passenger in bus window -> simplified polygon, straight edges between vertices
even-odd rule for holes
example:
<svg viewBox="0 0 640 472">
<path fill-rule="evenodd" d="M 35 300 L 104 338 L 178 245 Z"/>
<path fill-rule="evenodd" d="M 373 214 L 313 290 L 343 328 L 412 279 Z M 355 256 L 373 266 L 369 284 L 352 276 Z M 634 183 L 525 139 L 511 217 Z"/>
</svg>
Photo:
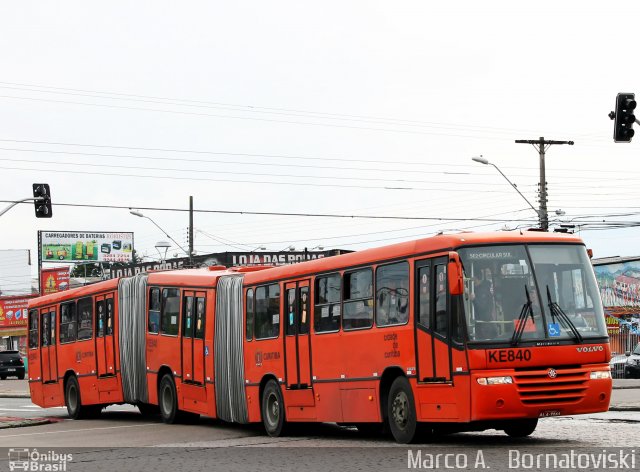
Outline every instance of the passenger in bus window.
<svg viewBox="0 0 640 472">
<path fill-rule="evenodd" d="M 494 320 L 494 303 L 492 286 L 487 272 L 483 269 L 476 272 L 473 277 L 474 283 L 474 291 L 471 297 L 473 302 L 475 317 L 477 324 L 477 332 L 476 337 L 479 339 L 491 339 L 497 335 L 497 331 L 496 326 L 492 323 Z"/>
<path fill-rule="evenodd" d="M 378 311 L 377 324 L 382 326 L 392 324 L 398 324 L 406 322 L 408 318 L 408 289 L 396 285 L 395 281 L 390 281 L 389 286 L 378 289 L 378 301 L 377 307 Z"/>
</svg>

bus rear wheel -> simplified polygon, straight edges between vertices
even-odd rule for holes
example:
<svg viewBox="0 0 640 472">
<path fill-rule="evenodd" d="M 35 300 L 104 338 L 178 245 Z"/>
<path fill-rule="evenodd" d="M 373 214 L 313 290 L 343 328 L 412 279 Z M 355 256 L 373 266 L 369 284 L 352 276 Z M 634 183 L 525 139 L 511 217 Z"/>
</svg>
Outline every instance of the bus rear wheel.
<svg viewBox="0 0 640 472">
<path fill-rule="evenodd" d="M 165 374 L 161 381 L 158 393 L 158 400 L 161 417 L 163 422 L 169 424 L 176 423 L 179 417 L 178 412 L 177 392 L 173 379 L 170 374 Z"/>
<path fill-rule="evenodd" d="M 102 405 L 82 405 L 80 390 L 77 378 L 74 375 L 68 378 L 65 387 L 65 402 L 69 417 L 75 420 L 89 418 L 99 415 L 102 409 Z"/>
<path fill-rule="evenodd" d="M 263 425 L 268 435 L 272 437 L 278 437 L 284 434 L 285 426 L 285 413 L 283 397 L 279 386 L 274 379 L 268 381 L 263 392 L 261 404 Z"/>
<path fill-rule="evenodd" d="M 509 436 L 515 438 L 521 438 L 526 437 L 532 434 L 536 428 L 538 423 L 537 417 L 532 419 L 513 420 L 508 423 L 508 425 L 504 428 L 504 432 Z"/>
<path fill-rule="evenodd" d="M 389 391 L 387 410 L 387 416 L 390 430 L 396 442 L 404 444 L 410 443 L 415 439 L 418 426 L 414 400 L 412 390 L 408 380 L 404 377 L 399 377 L 394 380 Z"/>
</svg>

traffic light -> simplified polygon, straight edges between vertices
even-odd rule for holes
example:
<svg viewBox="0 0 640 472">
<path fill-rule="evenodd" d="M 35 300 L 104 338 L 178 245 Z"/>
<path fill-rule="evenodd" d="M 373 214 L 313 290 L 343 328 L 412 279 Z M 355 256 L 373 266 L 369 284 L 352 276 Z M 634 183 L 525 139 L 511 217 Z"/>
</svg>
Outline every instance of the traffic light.
<svg viewBox="0 0 640 472">
<path fill-rule="evenodd" d="M 33 183 L 33 192 L 36 217 L 39 218 L 51 218 L 52 214 L 52 209 L 50 189 L 48 184 L 37 184 Z"/>
<path fill-rule="evenodd" d="M 634 113 L 636 107 L 635 94 L 631 93 L 617 93 L 615 112 L 609 115 L 614 120 L 614 142 L 631 142 L 631 140 L 634 135 L 634 131 L 632 127 L 636 119 Z"/>
</svg>

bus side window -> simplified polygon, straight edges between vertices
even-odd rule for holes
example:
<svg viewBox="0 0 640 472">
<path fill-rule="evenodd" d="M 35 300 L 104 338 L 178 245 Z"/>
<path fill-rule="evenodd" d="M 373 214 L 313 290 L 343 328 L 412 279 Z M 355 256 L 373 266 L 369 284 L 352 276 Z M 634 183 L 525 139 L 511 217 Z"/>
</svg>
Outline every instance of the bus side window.
<svg viewBox="0 0 640 472">
<path fill-rule="evenodd" d="M 29 348 L 33 349 L 38 347 L 38 311 L 35 309 L 29 311 Z"/>
<path fill-rule="evenodd" d="M 251 288 L 247 290 L 246 295 L 246 340 L 250 342 L 253 338 L 254 324 L 254 317 L 255 313 L 254 306 L 254 289 Z"/>
<path fill-rule="evenodd" d="M 327 276 L 317 277 L 315 283 L 314 329 L 317 332 L 323 332 L 338 331 L 340 327 L 342 291 L 341 284 L 341 278 L 340 274 L 335 274 Z"/>
<path fill-rule="evenodd" d="M 280 289 L 277 283 L 272 285 L 259 287 L 256 289 L 255 312 L 255 321 L 256 339 L 265 339 L 278 337 L 280 329 Z"/>
<path fill-rule="evenodd" d="M 183 303 L 183 326 L 182 333 L 183 337 L 192 338 L 194 331 L 194 296 L 185 296 Z"/>
<path fill-rule="evenodd" d="M 106 335 L 108 336 L 113 335 L 114 325 L 114 321 L 113 298 L 106 298 Z"/>
<path fill-rule="evenodd" d="M 160 319 L 160 309 L 161 305 L 160 300 L 160 288 L 151 288 L 149 292 L 149 300 L 148 323 L 148 332 L 150 333 L 157 334 L 159 331 Z"/>
<path fill-rule="evenodd" d="M 162 294 L 162 305 L 160 321 L 160 333 L 162 334 L 176 336 L 179 332 L 180 297 L 180 293 L 179 289 L 169 288 L 164 288 Z"/>
<path fill-rule="evenodd" d="M 76 341 L 77 335 L 77 314 L 75 302 L 61 304 L 60 331 L 60 343 L 67 343 Z"/>
<path fill-rule="evenodd" d="M 287 289 L 285 298 L 286 302 L 286 311 L 285 334 L 289 336 L 296 334 L 297 330 L 297 318 L 296 295 L 296 288 Z"/>
<path fill-rule="evenodd" d="M 51 309 L 53 311 L 49 312 L 50 322 L 50 345 L 55 345 L 56 343 L 56 313 L 55 309 Z"/>
<path fill-rule="evenodd" d="M 373 278 L 372 269 L 369 268 L 350 272 L 344 274 L 344 300 L 343 329 L 348 330 L 355 329 L 368 328 L 373 325 Z"/>
<path fill-rule="evenodd" d="M 92 324 L 93 318 L 93 303 L 91 298 L 85 298 L 78 301 L 77 306 L 78 320 L 77 340 L 84 340 L 91 339 L 93 328 Z"/>
<path fill-rule="evenodd" d="M 379 266 L 376 271 L 376 326 L 396 325 L 408 323 L 409 311 L 409 265 L 406 261 L 394 264 Z"/>
<path fill-rule="evenodd" d="M 105 309 L 104 300 L 96 301 L 96 338 L 100 338 L 104 336 L 105 320 Z"/>
<path fill-rule="evenodd" d="M 195 333 L 194 337 L 197 339 L 204 339 L 205 329 L 205 318 L 206 314 L 205 297 L 197 297 L 196 300 L 196 306 L 195 329 Z"/>
<path fill-rule="evenodd" d="M 430 328 L 431 306 L 431 287 L 430 278 L 431 266 L 427 265 L 419 268 L 418 276 L 419 280 L 419 298 L 418 317 L 417 322 L 422 326 L 428 329 Z"/>
<path fill-rule="evenodd" d="M 443 337 L 447 337 L 448 327 L 447 298 L 447 280 L 446 265 L 440 264 L 435 266 L 435 317 L 435 324 L 434 331 Z"/>
<path fill-rule="evenodd" d="M 299 313 L 299 334 L 305 334 L 309 333 L 309 287 L 303 287 L 299 289 L 300 298 L 299 302 L 300 306 Z"/>
</svg>

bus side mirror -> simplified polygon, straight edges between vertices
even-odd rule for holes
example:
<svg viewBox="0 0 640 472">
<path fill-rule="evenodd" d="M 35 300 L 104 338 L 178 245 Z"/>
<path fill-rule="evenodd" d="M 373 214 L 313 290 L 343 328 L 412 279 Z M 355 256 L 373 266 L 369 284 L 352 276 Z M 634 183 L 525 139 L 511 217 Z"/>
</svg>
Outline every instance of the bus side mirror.
<svg viewBox="0 0 640 472">
<path fill-rule="evenodd" d="M 448 272 L 448 278 L 449 292 L 451 296 L 459 295 L 463 294 L 464 288 L 463 274 L 462 267 L 458 254 L 452 251 L 449 255 L 449 260 L 447 272 Z"/>
</svg>

